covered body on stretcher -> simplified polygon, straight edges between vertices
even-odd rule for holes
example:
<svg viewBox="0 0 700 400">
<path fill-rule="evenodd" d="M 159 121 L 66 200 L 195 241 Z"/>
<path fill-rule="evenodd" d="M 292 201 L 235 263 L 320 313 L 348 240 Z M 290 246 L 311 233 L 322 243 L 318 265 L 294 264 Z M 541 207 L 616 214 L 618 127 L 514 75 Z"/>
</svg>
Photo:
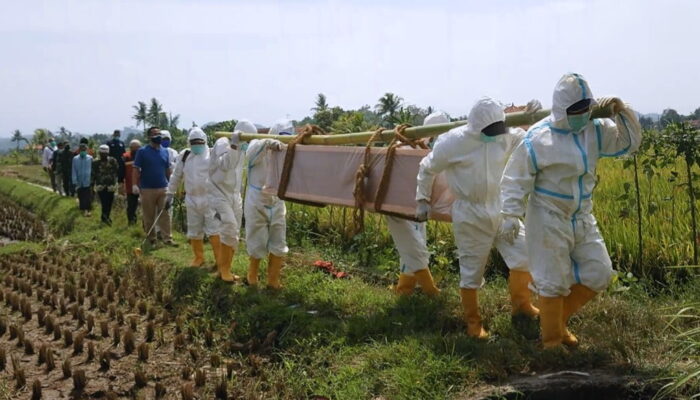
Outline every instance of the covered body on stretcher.
<svg viewBox="0 0 700 400">
<path fill-rule="evenodd" d="M 364 159 L 365 147 L 312 145 L 298 145 L 296 151 L 285 196 L 286 200 L 355 207 L 355 200 L 353 195 L 356 173 Z M 385 199 L 379 211 L 413 219 L 416 207 L 416 179 L 421 159 L 431 151 L 426 149 L 398 148 L 396 151 Z M 364 193 L 365 200 L 364 207 L 367 211 L 376 212 L 374 201 L 383 173 L 387 151 L 386 147 L 371 148 L 369 175 L 365 182 Z M 449 222 L 454 197 L 448 187 L 444 175 L 440 173 L 436 178 L 431 199 L 432 210 L 430 218 L 434 220 Z M 267 150 L 268 172 L 264 191 L 273 194 L 277 194 L 285 157 L 285 151 L 278 152 Z"/>
</svg>

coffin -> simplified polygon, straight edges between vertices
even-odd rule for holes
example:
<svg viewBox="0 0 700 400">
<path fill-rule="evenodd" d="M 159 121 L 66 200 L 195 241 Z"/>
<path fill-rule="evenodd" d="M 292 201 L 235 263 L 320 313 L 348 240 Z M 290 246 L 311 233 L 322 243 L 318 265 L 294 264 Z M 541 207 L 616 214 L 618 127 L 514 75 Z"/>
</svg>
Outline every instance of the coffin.
<svg viewBox="0 0 700 400">
<path fill-rule="evenodd" d="M 298 145 L 285 196 L 286 200 L 355 207 L 353 193 L 356 172 L 364 157 L 365 147 Z M 430 150 L 405 148 L 398 148 L 396 152 L 387 192 L 380 212 L 397 215 L 410 219 L 414 217 L 416 206 L 416 179 L 421 159 L 428 154 Z M 365 183 L 365 210 L 376 213 L 374 201 L 383 172 L 387 147 L 371 149 L 370 174 Z M 442 221 L 451 221 L 450 212 L 454 198 L 446 183 L 445 176 L 441 174 L 436 177 L 431 200 L 432 208 L 431 219 Z M 277 194 L 285 156 L 285 151 L 276 152 L 268 150 L 266 155 L 268 164 L 265 191 L 272 194 Z"/>
</svg>

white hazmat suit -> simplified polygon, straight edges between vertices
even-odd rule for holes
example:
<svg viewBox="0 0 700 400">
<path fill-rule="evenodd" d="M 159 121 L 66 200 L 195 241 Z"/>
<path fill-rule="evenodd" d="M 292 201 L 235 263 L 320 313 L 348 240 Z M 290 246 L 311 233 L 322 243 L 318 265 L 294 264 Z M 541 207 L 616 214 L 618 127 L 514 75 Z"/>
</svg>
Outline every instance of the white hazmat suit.
<svg viewBox="0 0 700 400">
<path fill-rule="evenodd" d="M 582 100 L 590 99 L 591 106 L 596 103 L 586 80 L 578 74 L 567 74 L 562 77 L 555 87 L 551 115 L 531 127 L 522 143 L 515 151 L 504 173 L 502 184 L 502 214 L 509 219 L 524 217 L 528 235 L 527 244 L 534 288 L 540 295 L 542 312 L 541 317 L 543 343 L 546 348 L 561 344 L 576 345 L 578 340 L 566 329 L 567 318 L 609 285 L 613 273 L 612 264 L 592 211 L 592 193 L 596 183 L 596 166 L 599 158 L 619 156 L 635 152 L 641 143 L 641 129 L 636 114 L 617 98 L 599 99 L 600 106 L 614 105 L 615 119 L 592 119 L 579 131 L 572 131 L 568 121 L 567 108 Z"/>
<path fill-rule="evenodd" d="M 241 204 L 241 193 L 242 161 L 245 157 L 245 153 L 241 148 L 238 138 L 241 132 L 256 133 L 255 125 L 246 120 L 239 120 L 236 125 L 231 139 L 224 137 L 218 139 L 210 152 L 210 176 L 211 190 L 209 194 L 209 202 L 219 221 L 219 233 L 221 244 L 217 265 L 220 277 L 225 281 L 230 282 L 238 278 L 229 273 L 234 254 L 238 246 L 242 210 L 236 207 Z"/>
<path fill-rule="evenodd" d="M 428 267 L 430 256 L 427 245 L 426 223 L 413 221 L 393 216 L 386 216 L 387 226 L 400 256 L 400 272 L 399 281 L 394 290 L 399 294 L 410 294 L 418 282 L 421 286 L 423 292 L 430 295 L 438 294 L 439 290 L 434 283 Z M 448 123 L 450 119 L 444 112 L 438 111 L 426 116 L 423 126 Z"/>
<path fill-rule="evenodd" d="M 431 153 L 421 161 L 418 175 L 417 202 L 430 200 L 434 176 L 443 171 L 455 198 L 452 208 L 452 225 L 459 257 L 461 294 L 468 336 L 483 338 L 488 336 L 481 325 L 476 290 L 482 287 L 485 268 L 491 248 L 495 246 L 502 256 L 511 271 L 510 288 L 514 314 L 524 314 L 535 317 L 538 311 L 530 304 L 530 294 L 527 286 L 530 280 L 528 270 L 524 228 L 520 230 L 512 245 L 498 235 L 501 223 L 500 184 L 503 170 L 512 152 L 526 134 L 519 128 L 511 129 L 500 135 L 487 137 L 481 131 L 492 124 L 505 121 L 505 114 L 501 104 L 489 98 L 479 99 L 469 113 L 467 125 L 456 128 L 438 138 Z"/>
<path fill-rule="evenodd" d="M 246 224 L 246 247 L 251 260 L 248 272 L 248 284 L 257 285 L 259 264 L 260 260 L 269 255 L 268 276 L 268 286 L 275 288 L 280 288 L 280 275 L 282 258 L 289 252 L 286 241 L 286 208 L 284 202 L 274 195 L 263 193 L 267 171 L 266 151 L 271 150 L 282 150 L 285 146 L 280 142 L 273 139 L 257 139 L 251 141 L 246 151 L 248 182 L 244 207 L 244 212 Z M 270 128 L 269 135 L 276 135 L 284 133 L 290 134 L 295 131 L 291 123 L 276 123 Z"/>
<path fill-rule="evenodd" d="M 210 183 L 209 179 L 210 151 L 206 144 L 206 134 L 199 128 L 195 127 L 189 132 L 188 141 L 199 140 L 204 140 L 204 149 L 200 155 L 189 149 L 183 150 L 179 156 L 175 169 L 170 178 L 167 193 L 168 204 L 172 202 L 172 198 L 177 192 L 180 184 L 184 181 L 185 195 L 185 204 L 187 212 L 187 236 L 191 243 L 193 252 L 195 257 L 192 266 L 200 266 L 204 263 L 203 246 L 203 239 L 205 234 L 209 236 L 214 248 L 215 257 L 219 255 L 217 249 L 219 226 L 218 220 L 214 218 L 214 211 L 209 204 Z"/>
</svg>

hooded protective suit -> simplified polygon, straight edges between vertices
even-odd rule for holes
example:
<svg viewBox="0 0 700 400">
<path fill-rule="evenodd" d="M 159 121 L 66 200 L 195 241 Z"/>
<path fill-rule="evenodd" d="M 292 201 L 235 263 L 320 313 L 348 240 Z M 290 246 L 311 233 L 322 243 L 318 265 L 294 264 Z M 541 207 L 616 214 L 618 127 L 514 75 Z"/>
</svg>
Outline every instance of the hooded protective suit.
<svg viewBox="0 0 700 400">
<path fill-rule="evenodd" d="M 245 154 L 240 145 L 236 145 L 237 149 L 231 147 L 231 141 L 227 138 L 223 137 L 217 140 L 210 154 L 210 179 L 212 187 L 209 196 L 210 205 L 221 220 L 220 229 L 221 242 L 237 250 L 239 240 L 240 223 L 242 216 L 241 202 L 242 174 L 242 168 Z M 239 120 L 234 128 L 234 133 L 242 132 L 251 133 L 256 132 L 256 127 L 248 120 Z"/>
<path fill-rule="evenodd" d="M 573 345 L 578 341 L 565 328 L 566 320 L 598 292 L 607 288 L 613 273 L 612 264 L 592 211 L 592 194 L 596 181 L 596 165 L 600 157 L 614 157 L 635 152 L 641 143 L 641 128 L 636 114 L 616 98 L 600 99 L 601 107 L 614 102 L 617 107 L 615 121 L 608 119 L 592 119 L 578 132 L 571 131 L 565 109 L 582 100 L 590 99 L 592 105 L 596 102 L 586 80 L 579 74 L 565 74 L 554 88 L 552 114 L 531 127 L 523 141 L 515 151 L 506 168 L 501 185 L 502 214 L 508 218 L 524 216 L 529 238 L 527 244 L 534 288 L 540 294 L 542 313 L 541 318 L 543 342 L 546 348 L 563 343 Z M 564 296 L 564 315 L 559 317 L 562 307 L 559 303 Z M 564 326 L 558 325 L 556 320 L 563 318 Z"/>
<path fill-rule="evenodd" d="M 417 182 L 418 186 L 416 200 L 430 200 L 434 177 L 444 170 L 449 185 L 456 198 L 452 208 L 453 229 L 459 256 L 461 281 L 460 288 L 479 289 L 483 284 L 484 270 L 490 251 L 494 244 L 503 257 L 510 269 L 528 271 L 523 229 L 513 246 L 497 237 L 502 218 L 500 214 L 500 182 L 505 165 L 513 150 L 520 142 L 525 133 L 522 129 L 516 128 L 503 135 L 496 136 L 494 142 L 485 142 L 482 138 L 481 130 L 492 123 L 505 120 L 505 114 L 500 103 L 488 98 L 482 98 L 474 106 L 468 116 L 469 124 L 454 129 L 438 137 L 432 152 L 421 161 Z"/>
<path fill-rule="evenodd" d="M 268 149 L 281 149 L 284 145 L 279 141 L 272 139 L 260 139 L 251 141 L 246 151 L 246 156 L 248 169 L 247 176 L 248 184 L 246 192 L 244 211 L 246 222 L 246 245 L 248 253 L 252 258 L 259 259 L 265 258 L 269 253 L 279 257 L 284 257 L 288 251 L 286 240 L 286 210 L 284 202 L 274 195 L 263 193 L 267 170 L 267 164 L 265 154 Z M 270 128 L 269 135 L 280 135 L 283 131 L 290 133 L 294 131 L 292 125 L 284 126 L 286 124 L 277 123 Z"/>
<path fill-rule="evenodd" d="M 400 260 L 400 273 L 399 282 L 395 289 L 400 294 L 407 294 L 412 292 L 417 282 L 416 272 L 425 270 L 422 274 L 426 275 L 425 279 L 429 278 L 429 282 L 421 282 L 424 291 L 429 294 L 437 294 L 437 289 L 434 285 L 428 269 L 430 254 L 427 248 L 426 229 L 426 222 L 417 222 L 391 216 L 386 216 L 387 226 L 399 254 Z M 426 116 L 423 125 L 432 125 L 450 122 L 449 117 L 443 112 L 438 111 Z"/>
<path fill-rule="evenodd" d="M 495 246 L 511 271 L 509 284 L 514 315 L 521 314 L 531 317 L 537 316 L 537 310 L 530 304 L 530 294 L 527 288 L 530 278 L 528 271 L 524 229 L 520 230 L 513 244 L 509 243 L 498 235 L 502 218 L 500 214 L 500 182 L 504 168 L 512 152 L 522 139 L 525 133 L 522 129 L 514 128 L 494 137 L 486 137 L 481 131 L 492 124 L 505 121 L 505 114 L 501 104 L 489 98 L 479 99 L 468 114 L 468 125 L 456 128 L 438 138 L 431 153 L 421 161 L 417 181 L 417 201 L 430 200 L 434 176 L 443 171 L 455 198 L 452 208 L 453 230 L 459 258 L 461 295 L 468 335 L 480 338 L 488 336 L 481 325 L 476 292 L 484 283 L 484 271 L 491 248 Z"/>
<path fill-rule="evenodd" d="M 175 195 L 181 182 L 184 180 L 185 194 L 185 204 L 187 208 L 187 238 L 202 240 L 205 234 L 210 235 L 216 235 L 219 231 L 218 222 L 214 218 L 214 211 L 209 205 L 209 194 L 211 185 L 209 179 L 210 150 L 208 146 L 202 154 L 196 154 L 188 149 L 181 151 L 175 169 L 170 178 L 167 191 L 168 196 Z M 206 134 L 199 128 L 192 128 L 187 140 L 204 139 L 206 144 Z"/>
</svg>

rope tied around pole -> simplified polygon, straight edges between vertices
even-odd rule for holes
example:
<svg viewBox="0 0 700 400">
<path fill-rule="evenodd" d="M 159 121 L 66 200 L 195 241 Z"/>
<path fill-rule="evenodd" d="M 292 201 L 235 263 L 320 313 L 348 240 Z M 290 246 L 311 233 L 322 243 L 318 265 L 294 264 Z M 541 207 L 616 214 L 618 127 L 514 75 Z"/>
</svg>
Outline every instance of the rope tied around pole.
<svg viewBox="0 0 700 400">
<path fill-rule="evenodd" d="M 353 195 L 355 202 L 355 207 L 353 211 L 353 220 L 355 229 L 354 234 L 357 234 L 364 229 L 364 210 L 363 206 L 366 201 L 365 190 L 365 181 L 369 175 L 371 168 L 370 169 L 371 155 L 371 149 L 373 142 L 377 141 L 384 129 L 379 127 L 372 135 L 365 146 L 363 161 L 358 168 L 355 175 L 355 182 L 353 190 Z"/>
<path fill-rule="evenodd" d="M 411 139 L 405 136 L 405 130 L 412 125 L 406 124 L 402 124 L 395 127 L 395 135 L 388 147 L 385 160 L 385 163 L 382 175 L 375 198 L 374 207 L 375 211 L 382 212 L 381 208 L 387 195 L 390 179 L 395 157 L 396 149 L 403 146 L 409 146 L 413 148 L 429 149 L 423 140 L 419 139 Z"/>
<path fill-rule="evenodd" d="M 296 146 L 297 144 L 301 144 L 305 138 L 315 135 L 326 135 L 327 133 L 319 126 L 311 124 L 307 124 L 297 136 L 288 143 L 280 179 L 277 196 L 284 201 L 285 197 L 294 161 Z"/>
</svg>

